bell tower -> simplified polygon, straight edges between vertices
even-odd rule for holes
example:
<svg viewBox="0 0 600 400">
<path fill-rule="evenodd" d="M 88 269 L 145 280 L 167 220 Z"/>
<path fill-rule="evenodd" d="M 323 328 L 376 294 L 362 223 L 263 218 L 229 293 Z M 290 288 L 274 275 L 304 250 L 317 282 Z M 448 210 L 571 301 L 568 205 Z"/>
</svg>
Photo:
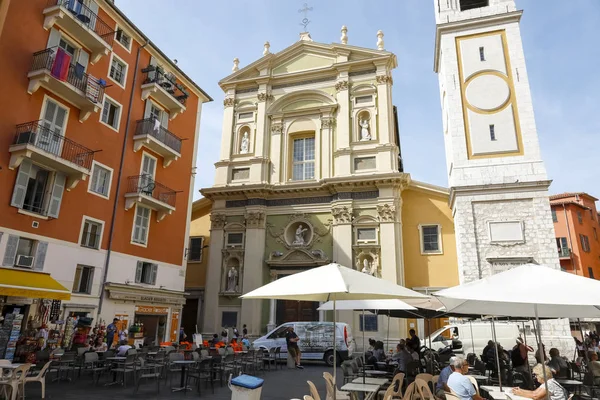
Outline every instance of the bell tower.
<svg viewBox="0 0 600 400">
<path fill-rule="evenodd" d="M 541 156 L 520 32 L 520 20 L 523 12 L 516 9 L 515 0 L 434 0 L 436 16 L 436 34 L 434 67 L 439 79 L 451 207 L 453 211 L 457 240 L 458 265 L 461 283 L 474 280 L 526 262 L 533 262 L 559 268 L 558 256 L 548 198 L 549 179 Z"/>
</svg>

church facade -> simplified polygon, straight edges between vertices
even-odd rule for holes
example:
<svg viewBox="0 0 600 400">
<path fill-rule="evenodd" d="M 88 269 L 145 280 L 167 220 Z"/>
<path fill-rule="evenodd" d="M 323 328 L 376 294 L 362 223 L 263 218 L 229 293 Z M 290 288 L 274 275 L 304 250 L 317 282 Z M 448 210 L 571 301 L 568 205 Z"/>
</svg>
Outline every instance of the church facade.
<svg viewBox="0 0 600 400">
<path fill-rule="evenodd" d="M 276 279 L 334 261 L 357 270 L 425 292 L 457 284 L 456 246 L 447 189 L 414 181 L 402 166 L 397 114 L 392 102 L 392 71 L 397 65 L 396 55 L 384 50 L 383 33 L 377 33 L 376 50 L 348 45 L 344 27 L 340 44 L 315 43 L 306 32 L 299 41 L 280 52 L 271 53 L 267 42 L 261 58 L 241 69 L 234 59 L 234 72 L 219 83 L 225 94 L 220 160 L 216 164 L 215 185 L 200 192 L 212 201 L 210 251 L 206 281 L 203 332 L 212 334 L 224 327 L 247 325 L 250 336 L 259 335 L 283 322 L 330 320 L 314 302 L 242 300 L 239 296 Z M 371 316 L 363 321 L 358 313 L 340 312 L 340 320 L 351 324 L 356 336 L 363 330 L 382 337 L 388 328 L 381 317 Z M 406 337 L 407 323 L 396 320 L 389 326 L 390 338 Z"/>
</svg>

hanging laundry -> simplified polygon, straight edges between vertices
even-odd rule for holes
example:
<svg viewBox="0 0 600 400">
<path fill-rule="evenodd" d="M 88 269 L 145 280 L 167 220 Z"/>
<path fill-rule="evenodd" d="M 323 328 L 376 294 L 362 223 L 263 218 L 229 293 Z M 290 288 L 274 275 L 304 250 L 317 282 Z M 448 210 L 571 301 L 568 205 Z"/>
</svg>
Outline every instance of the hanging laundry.
<svg viewBox="0 0 600 400">
<path fill-rule="evenodd" d="M 101 86 L 97 78 L 93 76 L 88 74 L 86 89 L 86 97 L 92 101 L 98 103 L 102 101 L 101 94 Z"/>
<path fill-rule="evenodd" d="M 59 80 L 64 81 L 67 79 L 71 58 L 72 57 L 61 48 L 58 48 L 55 57 L 53 65 L 51 71 L 51 75 Z"/>
<path fill-rule="evenodd" d="M 159 133 L 161 124 L 159 119 L 158 118 L 154 118 L 154 125 L 153 130 Z"/>
<path fill-rule="evenodd" d="M 78 79 L 82 79 L 84 75 L 84 72 L 85 68 L 82 64 L 78 63 L 77 62 L 74 69 L 75 75 L 75 77 Z"/>
</svg>

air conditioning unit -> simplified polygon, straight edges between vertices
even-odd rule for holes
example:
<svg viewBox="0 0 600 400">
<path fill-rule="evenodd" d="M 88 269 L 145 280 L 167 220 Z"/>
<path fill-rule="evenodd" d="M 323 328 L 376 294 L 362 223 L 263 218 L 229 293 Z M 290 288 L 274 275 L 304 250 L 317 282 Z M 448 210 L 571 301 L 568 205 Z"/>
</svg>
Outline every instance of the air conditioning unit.
<svg viewBox="0 0 600 400">
<path fill-rule="evenodd" d="M 17 257 L 16 263 L 15 265 L 19 267 L 28 268 L 33 268 L 34 259 L 35 258 L 31 256 L 19 255 Z"/>
</svg>

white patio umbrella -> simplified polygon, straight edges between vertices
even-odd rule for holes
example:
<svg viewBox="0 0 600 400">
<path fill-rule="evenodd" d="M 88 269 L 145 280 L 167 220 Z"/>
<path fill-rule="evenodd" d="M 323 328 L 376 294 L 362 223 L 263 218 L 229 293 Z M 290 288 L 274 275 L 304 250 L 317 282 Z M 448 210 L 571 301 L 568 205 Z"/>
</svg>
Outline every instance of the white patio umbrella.
<svg viewBox="0 0 600 400">
<path fill-rule="evenodd" d="M 317 310 L 333 310 L 335 306 L 339 310 L 362 310 L 363 322 L 362 336 L 363 354 L 363 384 L 365 381 L 364 364 L 366 363 L 364 318 L 364 311 L 366 310 L 370 311 L 387 310 L 417 310 L 416 308 L 398 299 L 379 299 L 381 300 L 372 299 L 370 300 L 342 300 L 337 302 L 337 305 L 332 301 L 322 304 Z M 389 321 L 390 317 L 388 314 L 388 343 L 389 341 Z"/>
<path fill-rule="evenodd" d="M 427 296 L 385 280 L 348 268 L 336 263 L 332 263 L 327 265 L 314 268 L 279 279 L 241 296 L 244 299 L 273 299 L 306 301 L 333 302 L 333 313 L 334 333 L 333 338 L 334 354 L 334 383 L 336 376 L 336 310 L 336 301 L 343 300 L 397 299 L 404 298 L 427 298 Z"/>
<path fill-rule="evenodd" d="M 531 264 L 525 264 L 486 278 L 443 290 L 434 294 L 445 305 L 448 312 L 499 316 L 536 318 L 538 338 L 538 347 L 541 343 L 541 338 L 539 318 L 600 318 L 600 282 L 595 280 L 560 271 L 546 266 Z"/>
</svg>

